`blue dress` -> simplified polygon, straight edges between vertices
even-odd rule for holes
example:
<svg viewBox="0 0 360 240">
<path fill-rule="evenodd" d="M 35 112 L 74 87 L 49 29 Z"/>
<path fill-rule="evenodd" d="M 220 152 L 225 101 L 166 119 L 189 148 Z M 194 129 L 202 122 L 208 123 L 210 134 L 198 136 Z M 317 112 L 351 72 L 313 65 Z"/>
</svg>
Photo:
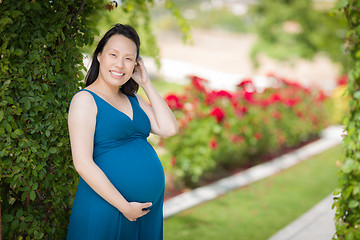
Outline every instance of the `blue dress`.
<svg viewBox="0 0 360 240">
<path fill-rule="evenodd" d="M 163 167 L 155 151 L 147 141 L 150 131 L 150 122 L 146 114 L 141 108 L 136 97 L 128 96 L 133 110 L 133 120 L 91 91 L 83 89 L 92 94 L 97 106 L 96 126 L 94 136 L 93 160 L 106 175 L 110 181 L 124 197 L 128 202 L 152 202 L 149 213 L 133 222 L 124 217 L 120 211 L 106 201 L 87 185 L 84 179 L 80 178 L 71 214 L 67 235 L 67 240 L 158 240 L 163 239 L 163 205 L 165 182 Z"/>
</svg>

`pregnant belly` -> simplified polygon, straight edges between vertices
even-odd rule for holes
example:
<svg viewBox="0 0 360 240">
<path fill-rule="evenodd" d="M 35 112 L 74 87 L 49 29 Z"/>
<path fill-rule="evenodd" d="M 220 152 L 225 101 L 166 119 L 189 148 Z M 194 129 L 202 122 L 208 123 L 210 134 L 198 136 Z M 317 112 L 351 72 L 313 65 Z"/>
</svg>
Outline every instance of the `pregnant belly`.
<svg viewBox="0 0 360 240">
<path fill-rule="evenodd" d="M 111 150 L 99 156 L 95 159 L 96 164 L 102 169 L 112 183 L 128 201 L 147 202 L 156 202 L 162 195 L 165 184 L 163 167 L 155 151 L 147 141 L 143 140 L 135 140 Z"/>
</svg>

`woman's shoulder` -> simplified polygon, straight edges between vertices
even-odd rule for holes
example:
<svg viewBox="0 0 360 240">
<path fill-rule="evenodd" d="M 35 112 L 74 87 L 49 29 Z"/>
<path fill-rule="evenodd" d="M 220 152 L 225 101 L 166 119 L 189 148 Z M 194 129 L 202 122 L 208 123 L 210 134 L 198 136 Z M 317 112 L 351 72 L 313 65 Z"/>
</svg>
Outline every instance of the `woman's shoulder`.
<svg viewBox="0 0 360 240">
<path fill-rule="evenodd" d="M 91 107 L 96 106 L 96 104 L 94 98 L 91 93 L 91 92 L 86 89 L 81 89 L 83 90 L 80 90 L 73 95 L 70 105 L 72 106 L 87 107 Z"/>
</svg>

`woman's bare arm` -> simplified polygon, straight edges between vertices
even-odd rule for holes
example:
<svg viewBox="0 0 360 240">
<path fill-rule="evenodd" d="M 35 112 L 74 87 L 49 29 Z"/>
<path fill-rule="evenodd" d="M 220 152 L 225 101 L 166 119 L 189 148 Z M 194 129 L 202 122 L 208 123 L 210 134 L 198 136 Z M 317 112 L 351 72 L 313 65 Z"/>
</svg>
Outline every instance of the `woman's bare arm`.
<svg viewBox="0 0 360 240">
<path fill-rule="evenodd" d="M 133 78 L 144 90 L 150 102 L 151 106 L 149 105 L 138 95 L 137 96 L 140 105 L 149 117 L 151 124 L 151 130 L 153 133 L 163 137 L 168 137 L 174 135 L 178 132 L 178 125 L 176 119 L 167 104 L 157 91 L 153 85 L 149 78 L 145 67 L 142 59 L 140 58 L 137 63 L 134 74 L 133 73 Z"/>
</svg>

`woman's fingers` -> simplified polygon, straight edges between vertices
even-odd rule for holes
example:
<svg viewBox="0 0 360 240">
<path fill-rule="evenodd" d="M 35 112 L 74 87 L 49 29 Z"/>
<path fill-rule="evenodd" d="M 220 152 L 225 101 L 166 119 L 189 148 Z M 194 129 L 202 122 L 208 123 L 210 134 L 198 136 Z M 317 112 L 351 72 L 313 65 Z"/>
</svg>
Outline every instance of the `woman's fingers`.
<svg viewBox="0 0 360 240">
<path fill-rule="evenodd" d="M 152 203 L 150 202 L 146 202 L 148 203 L 143 203 L 143 207 L 142 210 L 145 210 L 152 206 Z"/>
<path fill-rule="evenodd" d="M 125 214 L 123 213 L 126 218 L 130 221 L 135 221 L 139 218 L 147 214 L 151 210 L 147 209 L 153 204 L 151 202 L 143 203 L 136 202 L 132 202 L 130 203 L 131 209 Z"/>
</svg>

